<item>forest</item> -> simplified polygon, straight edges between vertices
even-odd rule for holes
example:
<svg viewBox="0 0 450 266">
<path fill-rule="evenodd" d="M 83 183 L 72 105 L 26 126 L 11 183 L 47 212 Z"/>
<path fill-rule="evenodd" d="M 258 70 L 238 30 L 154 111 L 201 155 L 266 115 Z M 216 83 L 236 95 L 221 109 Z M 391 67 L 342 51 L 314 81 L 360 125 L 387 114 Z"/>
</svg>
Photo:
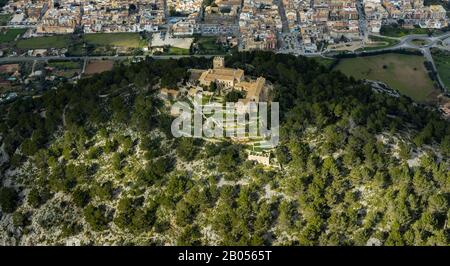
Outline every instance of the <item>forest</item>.
<svg viewBox="0 0 450 266">
<path fill-rule="evenodd" d="M 83 245 L 107 244 L 130 245 L 393 245 L 449 245 L 450 155 L 450 123 L 441 119 L 438 112 L 414 102 L 406 96 L 394 97 L 374 91 L 365 83 L 328 69 L 311 59 L 267 52 L 234 53 L 226 58 L 226 66 L 244 69 L 249 76 L 263 76 L 274 85 L 273 100 L 280 102 L 280 144 L 272 153 L 280 164 L 281 168 L 267 168 L 246 159 L 245 145 L 230 142 L 208 143 L 199 139 L 172 137 L 170 131 L 172 119 L 166 107 L 157 96 L 160 87 L 175 88 L 189 78 L 188 68 L 204 69 L 210 67 L 210 60 L 203 58 L 184 58 L 177 60 L 156 60 L 149 58 L 139 63 L 117 66 L 111 71 L 80 80 L 77 85 L 64 84 L 56 90 L 48 90 L 39 97 L 22 98 L 12 103 L 1 106 L 0 138 L 3 156 L 0 162 L 1 183 L 0 196 L 1 222 L 0 244 L 66 244 L 76 238 Z"/>
</svg>

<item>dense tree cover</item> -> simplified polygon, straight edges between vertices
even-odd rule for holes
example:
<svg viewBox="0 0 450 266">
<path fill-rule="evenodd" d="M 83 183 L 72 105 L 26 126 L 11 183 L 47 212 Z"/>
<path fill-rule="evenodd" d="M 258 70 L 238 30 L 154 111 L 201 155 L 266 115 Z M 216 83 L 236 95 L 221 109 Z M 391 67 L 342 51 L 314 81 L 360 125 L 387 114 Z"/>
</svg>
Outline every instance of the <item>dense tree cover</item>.
<svg viewBox="0 0 450 266">
<path fill-rule="evenodd" d="M 365 245 L 372 237 L 387 245 L 449 245 L 448 231 L 450 182 L 448 158 L 450 151 L 450 124 L 439 118 L 439 114 L 416 105 L 407 97 L 395 98 L 374 92 L 364 83 L 329 70 L 310 59 L 262 52 L 253 52 L 227 57 L 227 65 L 244 69 L 249 75 L 266 77 L 274 86 L 273 98 L 281 103 L 281 144 L 272 152 L 282 167 L 269 170 L 245 160 L 245 146 L 226 142 L 207 143 L 191 138 L 172 139 L 170 133 L 170 119 L 156 93 L 157 86 L 174 87 L 187 78 L 187 68 L 208 68 L 211 60 L 196 58 L 173 60 L 150 60 L 129 66 L 121 65 L 106 73 L 49 91 L 37 98 L 22 98 L 12 104 L 0 106 L 3 117 L 0 124 L 1 139 L 10 162 L 1 166 L 2 176 L 9 170 L 24 167 L 28 161 L 34 168 L 15 190 L 4 186 L 0 191 L 0 206 L 3 212 L 14 212 L 14 224 L 19 227 L 29 227 L 30 214 L 24 210 L 28 205 L 36 209 L 53 203 L 55 194 L 70 195 L 69 205 L 76 208 L 88 227 L 83 227 L 80 221 L 42 219 L 41 223 L 45 228 L 60 227 L 63 237 L 79 234 L 85 230 L 104 233 L 110 230 L 136 236 L 135 243 L 194 245 L 204 244 L 243 245 L 289 244 L 296 245 Z M 23 188 L 31 189 L 25 194 L 26 200 L 18 200 Z"/>
<path fill-rule="evenodd" d="M 8 2 L 8 0 L 0 0 L 0 7 L 1 7 L 5 6 Z"/>
<path fill-rule="evenodd" d="M 5 187 L 1 187 L 3 188 L 0 188 L 0 206 L 2 211 L 6 213 L 12 213 L 16 209 L 18 202 L 18 194 L 16 190 L 12 188 Z"/>
<path fill-rule="evenodd" d="M 244 92 L 237 90 L 232 90 L 225 95 L 224 100 L 225 104 L 227 102 L 236 102 L 240 99 L 244 98 Z"/>
</svg>

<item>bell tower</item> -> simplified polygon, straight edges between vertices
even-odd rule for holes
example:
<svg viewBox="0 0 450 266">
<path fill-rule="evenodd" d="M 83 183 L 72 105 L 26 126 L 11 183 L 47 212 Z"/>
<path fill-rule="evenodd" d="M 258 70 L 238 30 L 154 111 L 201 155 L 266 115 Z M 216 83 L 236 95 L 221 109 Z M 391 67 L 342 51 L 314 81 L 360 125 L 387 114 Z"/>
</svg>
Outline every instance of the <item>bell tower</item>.
<svg viewBox="0 0 450 266">
<path fill-rule="evenodd" d="M 213 68 L 216 69 L 220 69 L 225 67 L 224 61 L 224 57 L 214 57 L 213 62 Z"/>
</svg>

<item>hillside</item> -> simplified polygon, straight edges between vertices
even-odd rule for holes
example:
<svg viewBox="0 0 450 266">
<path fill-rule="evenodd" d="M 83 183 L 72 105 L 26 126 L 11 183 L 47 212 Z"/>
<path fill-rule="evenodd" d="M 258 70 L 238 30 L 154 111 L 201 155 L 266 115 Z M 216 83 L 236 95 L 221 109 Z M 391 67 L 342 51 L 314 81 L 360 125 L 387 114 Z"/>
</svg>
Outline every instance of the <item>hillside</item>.
<svg viewBox="0 0 450 266">
<path fill-rule="evenodd" d="M 245 146 L 230 142 L 212 144 L 196 139 L 171 137 L 169 109 L 157 97 L 158 87 L 175 88 L 188 78 L 188 68 L 205 69 L 211 61 L 201 58 L 185 58 L 178 60 L 148 60 L 136 64 L 116 66 L 113 70 L 82 80 L 76 85 L 67 84 L 55 90 L 49 90 L 40 97 L 24 98 L 0 107 L 1 172 L 0 207 L 0 244 L 7 245 L 322 245 L 446 245 L 450 243 L 448 226 L 450 191 L 450 123 L 442 120 L 437 112 L 424 108 L 405 96 L 395 97 L 373 91 L 368 85 L 337 72 L 332 72 L 312 59 L 262 52 L 252 52 L 226 58 L 226 65 L 243 69 L 252 76 L 264 76 L 274 85 L 273 96 L 280 104 L 281 116 L 280 145 L 272 151 L 282 168 L 263 167 L 245 159 Z"/>
</svg>

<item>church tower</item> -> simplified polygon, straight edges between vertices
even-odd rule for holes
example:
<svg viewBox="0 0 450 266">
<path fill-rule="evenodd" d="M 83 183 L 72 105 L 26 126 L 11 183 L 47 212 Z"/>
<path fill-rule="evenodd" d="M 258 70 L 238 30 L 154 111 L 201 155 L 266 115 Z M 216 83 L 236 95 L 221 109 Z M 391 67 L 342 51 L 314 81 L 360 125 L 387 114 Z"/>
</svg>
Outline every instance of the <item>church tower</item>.
<svg viewBox="0 0 450 266">
<path fill-rule="evenodd" d="M 214 57 L 213 62 L 213 68 L 216 69 L 220 69 L 225 67 L 224 61 L 224 57 Z"/>
</svg>

